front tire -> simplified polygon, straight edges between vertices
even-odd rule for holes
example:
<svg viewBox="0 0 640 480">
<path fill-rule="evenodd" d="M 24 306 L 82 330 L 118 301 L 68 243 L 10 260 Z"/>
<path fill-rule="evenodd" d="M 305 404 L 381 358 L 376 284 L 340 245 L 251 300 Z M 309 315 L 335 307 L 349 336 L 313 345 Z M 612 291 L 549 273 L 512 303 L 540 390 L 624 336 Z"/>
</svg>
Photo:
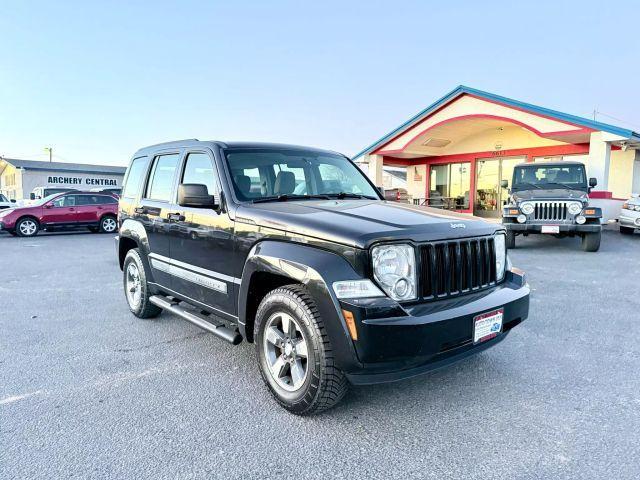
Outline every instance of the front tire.
<svg viewBox="0 0 640 480">
<path fill-rule="evenodd" d="M 257 310 L 255 324 L 256 339 L 255 346 L 260 372 L 265 383 L 276 400 L 283 407 L 296 415 L 310 415 L 331 408 L 341 400 L 348 388 L 348 382 L 343 373 L 335 367 L 332 347 L 315 302 L 303 285 L 289 285 L 272 291 L 264 297 Z"/>
<path fill-rule="evenodd" d="M 595 252 L 599 250 L 601 241 L 601 232 L 595 232 L 593 233 L 587 233 L 583 234 L 582 239 L 582 247 L 584 251 L 589 252 Z"/>
<path fill-rule="evenodd" d="M 23 218 L 17 222 L 15 231 L 18 236 L 23 237 L 32 237 L 38 234 L 40 227 L 38 221 L 32 218 Z"/>
<path fill-rule="evenodd" d="M 128 251 L 124 261 L 123 270 L 123 284 L 128 305 L 131 312 L 136 316 L 144 319 L 157 317 L 163 310 L 150 302 L 149 299 L 151 295 L 148 285 L 146 273 L 137 247 Z"/>
<path fill-rule="evenodd" d="M 506 235 L 505 243 L 507 249 L 515 249 L 516 245 L 516 241 L 515 238 L 516 236 L 514 232 L 512 231 L 507 230 Z"/>
<path fill-rule="evenodd" d="M 626 235 L 631 235 L 633 234 L 635 229 L 631 227 L 621 226 L 620 227 L 620 233 Z"/>
</svg>

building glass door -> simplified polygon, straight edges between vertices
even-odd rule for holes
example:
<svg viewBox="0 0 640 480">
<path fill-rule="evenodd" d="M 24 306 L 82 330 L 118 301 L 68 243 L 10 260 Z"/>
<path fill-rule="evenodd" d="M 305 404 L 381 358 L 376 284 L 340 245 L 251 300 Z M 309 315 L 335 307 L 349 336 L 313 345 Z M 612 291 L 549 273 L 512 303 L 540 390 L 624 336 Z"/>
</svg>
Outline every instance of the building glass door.
<svg viewBox="0 0 640 480">
<path fill-rule="evenodd" d="M 502 207 L 506 202 L 508 198 L 508 189 L 501 188 L 501 180 L 507 180 L 511 182 L 514 166 L 525 161 L 527 157 L 510 157 L 498 159 L 494 158 L 486 159 L 478 159 L 476 163 L 476 187 L 474 205 L 474 215 L 483 217 L 500 218 L 502 213 Z"/>
</svg>

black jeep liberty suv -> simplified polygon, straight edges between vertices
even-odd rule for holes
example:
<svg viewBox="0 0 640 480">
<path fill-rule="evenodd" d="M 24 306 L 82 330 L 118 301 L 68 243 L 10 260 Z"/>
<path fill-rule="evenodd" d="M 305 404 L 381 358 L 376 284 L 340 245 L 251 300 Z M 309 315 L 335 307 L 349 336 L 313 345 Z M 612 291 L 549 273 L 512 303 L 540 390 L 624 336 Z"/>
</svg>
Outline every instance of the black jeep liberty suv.
<svg viewBox="0 0 640 480">
<path fill-rule="evenodd" d="M 348 158 L 330 151 L 284 145 L 187 140 L 156 145 L 139 150 L 130 162 L 120 203 L 117 248 L 127 302 L 133 314 L 141 318 L 155 317 L 165 309 L 233 344 L 254 342 L 260 374 L 278 403 L 295 414 L 310 414 L 334 406 L 344 395 L 349 384 L 368 384 L 405 379 L 490 348 L 505 338 L 510 330 L 528 317 L 529 291 L 523 272 L 511 267 L 506 252 L 503 226 L 433 209 L 384 201 L 382 194 Z"/>
<path fill-rule="evenodd" d="M 540 162 L 519 164 L 514 169 L 509 202 L 503 209 L 503 223 L 507 233 L 507 248 L 516 248 L 516 235 L 543 234 L 553 234 L 560 238 L 581 236 L 583 251 L 596 252 L 600 246 L 602 228 L 601 224 L 602 212 L 600 208 L 589 206 L 588 192 L 598 184 L 596 178 L 590 178 L 587 186 L 585 165 L 578 162 L 560 161 L 558 162 Z M 502 188 L 508 188 L 508 183 L 505 179 L 502 183 Z"/>
</svg>

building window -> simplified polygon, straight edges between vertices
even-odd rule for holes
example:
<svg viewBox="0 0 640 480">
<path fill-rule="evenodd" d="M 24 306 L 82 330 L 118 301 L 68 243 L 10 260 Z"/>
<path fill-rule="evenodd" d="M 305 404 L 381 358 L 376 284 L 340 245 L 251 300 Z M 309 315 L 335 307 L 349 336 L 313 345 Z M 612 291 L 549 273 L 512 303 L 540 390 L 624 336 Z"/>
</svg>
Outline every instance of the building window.
<svg viewBox="0 0 640 480">
<path fill-rule="evenodd" d="M 466 210 L 470 208 L 470 191 L 471 169 L 470 163 L 451 163 L 453 164 L 435 165 L 430 166 L 430 188 L 429 197 L 426 202 L 429 206 L 454 210 Z"/>
</svg>

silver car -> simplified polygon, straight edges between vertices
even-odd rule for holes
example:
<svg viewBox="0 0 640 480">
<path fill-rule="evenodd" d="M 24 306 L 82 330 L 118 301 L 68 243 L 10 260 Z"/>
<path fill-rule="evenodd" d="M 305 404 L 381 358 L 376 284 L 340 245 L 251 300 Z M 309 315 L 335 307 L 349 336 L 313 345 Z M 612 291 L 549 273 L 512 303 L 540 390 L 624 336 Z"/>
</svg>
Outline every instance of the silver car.
<svg viewBox="0 0 640 480">
<path fill-rule="evenodd" d="M 625 202 L 621 211 L 619 218 L 620 232 L 624 234 L 633 234 L 635 229 L 640 229 L 640 195 L 633 195 L 632 198 Z"/>
</svg>

